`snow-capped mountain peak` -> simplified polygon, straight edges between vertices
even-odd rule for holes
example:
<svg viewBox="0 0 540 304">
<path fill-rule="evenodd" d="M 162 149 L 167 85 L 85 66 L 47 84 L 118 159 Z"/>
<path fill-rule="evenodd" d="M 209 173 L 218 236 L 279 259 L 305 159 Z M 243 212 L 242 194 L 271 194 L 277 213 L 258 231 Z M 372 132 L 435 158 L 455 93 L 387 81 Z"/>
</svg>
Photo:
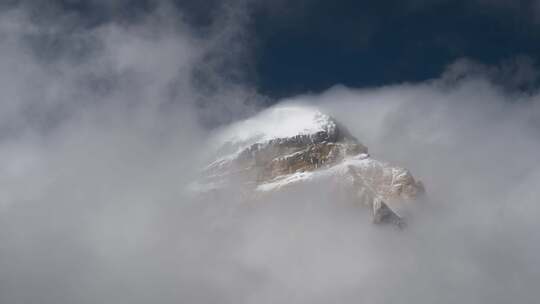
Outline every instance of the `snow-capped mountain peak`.
<svg viewBox="0 0 540 304">
<path fill-rule="evenodd" d="M 257 143 L 261 143 L 281 138 L 289 138 L 300 135 L 313 136 L 321 132 L 334 133 L 336 128 L 336 123 L 331 117 L 323 113 L 314 107 L 299 105 L 279 105 L 261 112 L 253 117 L 233 124 L 217 134 L 213 140 L 213 144 L 217 146 L 227 145 L 225 144 L 247 146 Z"/>
<path fill-rule="evenodd" d="M 217 156 L 204 170 L 202 179 L 198 182 L 197 190 L 204 192 L 210 190 L 216 191 L 240 184 L 243 191 L 256 194 L 270 193 L 308 183 L 324 181 L 322 184 L 351 193 L 357 202 L 372 209 L 374 222 L 391 222 L 401 226 L 403 219 L 391 206 L 402 201 L 412 200 L 424 192 L 423 184 L 415 180 L 408 170 L 372 158 L 365 147 L 334 119 L 313 107 L 297 105 L 279 105 L 268 109 L 249 119 L 235 123 L 218 133 L 212 140 L 211 146 L 215 149 Z"/>
</svg>

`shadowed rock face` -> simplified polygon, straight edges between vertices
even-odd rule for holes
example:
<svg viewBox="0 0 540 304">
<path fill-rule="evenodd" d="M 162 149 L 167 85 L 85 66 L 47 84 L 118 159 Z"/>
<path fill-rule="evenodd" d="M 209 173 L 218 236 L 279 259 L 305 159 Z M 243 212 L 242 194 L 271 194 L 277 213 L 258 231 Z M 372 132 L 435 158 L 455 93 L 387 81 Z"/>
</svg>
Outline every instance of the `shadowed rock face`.
<svg viewBox="0 0 540 304">
<path fill-rule="evenodd" d="M 331 166 L 343 160 L 346 156 L 367 153 L 367 148 L 362 145 L 346 133 L 341 134 L 341 129 L 335 128 L 331 133 L 326 131 L 320 131 L 312 135 L 298 135 L 288 138 L 277 138 L 264 143 L 257 143 L 252 145 L 241 152 L 235 161 L 235 165 L 255 171 L 256 179 L 257 183 L 263 183 L 271 180 L 277 177 L 297 172 L 310 171 L 326 167 Z"/>
<path fill-rule="evenodd" d="M 368 149 L 355 138 L 342 126 L 330 117 L 310 108 L 293 108 L 289 110 L 277 107 L 264 112 L 246 122 L 244 126 L 240 123 L 225 131 L 228 135 L 221 145 L 237 148 L 236 152 L 223 155 L 205 169 L 201 183 L 204 189 L 213 189 L 226 188 L 233 181 L 240 184 L 249 192 L 260 195 L 277 191 L 297 185 L 318 181 L 327 181 L 328 188 L 338 188 L 342 191 L 350 193 L 355 201 L 370 208 L 373 214 L 373 223 L 391 223 L 403 227 L 403 218 L 389 206 L 405 201 L 413 200 L 425 191 L 422 183 L 415 180 L 408 170 L 373 159 L 368 154 Z M 275 124 L 283 123 L 291 125 L 291 130 L 277 132 L 276 136 L 268 136 L 273 130 L 264 130 L 273 127 L 271 117 L 276 119 Z M 235 137 L 235 127 L 240 133 L 250 129 L 250 124 L 258 126 L 240 140 Z M 294 122 L 295 114 L 304 121 Z M 258 124 L 258 119 L 270 124 Z M 276 117 L 272 111 L 280 113 Z M 280 132 L 288 136 L 279 136 Z"/>
</svg>

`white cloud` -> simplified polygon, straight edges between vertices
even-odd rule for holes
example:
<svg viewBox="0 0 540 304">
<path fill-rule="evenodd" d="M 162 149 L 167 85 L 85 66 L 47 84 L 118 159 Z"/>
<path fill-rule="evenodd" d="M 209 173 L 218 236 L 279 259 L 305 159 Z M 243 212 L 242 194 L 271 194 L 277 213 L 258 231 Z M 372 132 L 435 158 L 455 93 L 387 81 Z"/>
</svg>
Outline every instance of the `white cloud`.
<svg viewBox="0 0 540 304">
<path fill-rule="evenodd" d="M 238 190 L 210 201 L 195 201 L 181 190 L 197 170 L 208 131 L 201 126 L 200 118 L 229 120 L 253 111 L 257 107 L 243 104 L 247 98 L 260 99 L 251 87 L 224 79 L 215 64 L 203 67 L 213 85 L 194 83 L 190 73 L 204 63 L 209 52 L 217 62 L 230 55 L 218 52 L 229 34 L 220 32 L 201 37 L 175 21 L 174 12 L 160 11 L 137 24 L 108 23 L 96 28 L 65 33 L 53 19 L 50 27 L 37 27 L 23 9 L 4 11 L 0 23 L 0 224 L 0 303 L 56 303 L 262 303 L 394 302 L 443 303 L 467 302 L 484 303 L 535 303 L 538 296 L 536 285 L 540 277 L 537 189 L 540 141 L 538 137 L 540 112 L 539 97 L 533 93 L 517 94 L 490 82 L 483 66 L 480 74 L 465 68 L 457 81 L 448 82 L 447 74 L 441 79 L 419 84 L 408 84 L 365 90 L 336 87 L 323 93 L 292 98 L 320 106 L 346 125 L 377 157 L 407 167 L 426 184 L 429 199 L 418 207 L 404 232 L 372 226 L 363 210 L 332 202 L 343 198 L 329 196 L 324 189 L 300 189 L 270 198 L 268 204 L 247 207 L 238 204 Z M 56 41 L 35 39 L 60 32 L 62 40 L 70 46 L 81 45 L 82 51 L 59 44 L 57 56 L 41 56 L 38 41 Z M 231 29 L 242 29 L 233 22 Z"/>
</svg>

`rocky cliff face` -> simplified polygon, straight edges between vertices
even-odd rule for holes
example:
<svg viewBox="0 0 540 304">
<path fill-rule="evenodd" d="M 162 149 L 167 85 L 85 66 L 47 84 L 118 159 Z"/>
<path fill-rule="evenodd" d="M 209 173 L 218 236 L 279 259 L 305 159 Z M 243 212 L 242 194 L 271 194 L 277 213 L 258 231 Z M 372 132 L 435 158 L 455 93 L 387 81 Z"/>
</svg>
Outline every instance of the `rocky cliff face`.
<svg viewBox="0 0 540 304">
<path fill-rule="evenodd" d="M 211 143 L 217 159 L 204 169 L 203 176 L 197 187 L 198 191 L 220 190 L 229 187 L 232 183 L 241 184 L 247 193 L 262 194 L 301 184 L 325 180 L 329 186 L 348 193 L 361 205 L 369 207 L 373 215 L 373 223 L 392 223 L 401 227 L 404 222 L 402 218 L 391 206 L 401 202 L 414 200 L 425 191 L 421 182 L 415 180 L 408 170 L 376 160 L 369 156 L 367 147 L 363 145 L 335 120 L 313 108 L 302 106 L 279 106 L 267 110 L 248 120 L 234 124 L 216 136 Z"/>
</svg>

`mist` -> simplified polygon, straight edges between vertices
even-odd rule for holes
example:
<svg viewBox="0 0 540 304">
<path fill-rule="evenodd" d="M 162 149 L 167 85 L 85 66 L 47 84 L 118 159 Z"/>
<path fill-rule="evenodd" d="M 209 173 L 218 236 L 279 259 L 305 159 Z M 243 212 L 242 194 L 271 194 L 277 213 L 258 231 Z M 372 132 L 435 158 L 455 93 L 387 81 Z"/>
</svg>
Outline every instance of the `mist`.
<svg viewBox="0 0 540 304">
<path fill-rule="evenodd" d="M 321 184 L 276 193 L 257 204 L 245 204 L 240 197 L 241 189 L 230 189 L 222 196 L 199 199 L 186 189 L 206 162 L 208 139 L 228 124 L 264 109 L 270 99 L 257 93 L 256 87 L 243 77 L 250 42 L 244 39 L 245 13 L 241 6 L 225 6 L 213 25 L 201 33 L 185 21 L 183 12 L 164 3 L 135 21 L 112 19 L 90 26 L 62 10 L 53 10 L 43 18 L 35 18 L 32 4 L 22 3 L 2 10 L 0 18 L 0 303 L 317 303 L 339 302 L 394 303 L 537 303 L 540 274 L 538 205 L 540 172 L 540 97 L 535 90 L 521 91 L 517 78 L 529 83 L 535 71 L 527 61 L 519 61 L 519 68 L 482 67 L 469 61 L 458 61 L 437 79 L 426 82 L 365 89 L 336 86 L 322 93 L 301 95 L 274 102 L 314 104 L 333 116 L 366 146 L 373 157 L 407 168 L 426 185 L 426 200 L 417 203 L 407 216 L 407 228 L 401 231 L 371 224 L 367 210 L 343 203 L 345 199 L 327 191 Z"/>
</svg>

